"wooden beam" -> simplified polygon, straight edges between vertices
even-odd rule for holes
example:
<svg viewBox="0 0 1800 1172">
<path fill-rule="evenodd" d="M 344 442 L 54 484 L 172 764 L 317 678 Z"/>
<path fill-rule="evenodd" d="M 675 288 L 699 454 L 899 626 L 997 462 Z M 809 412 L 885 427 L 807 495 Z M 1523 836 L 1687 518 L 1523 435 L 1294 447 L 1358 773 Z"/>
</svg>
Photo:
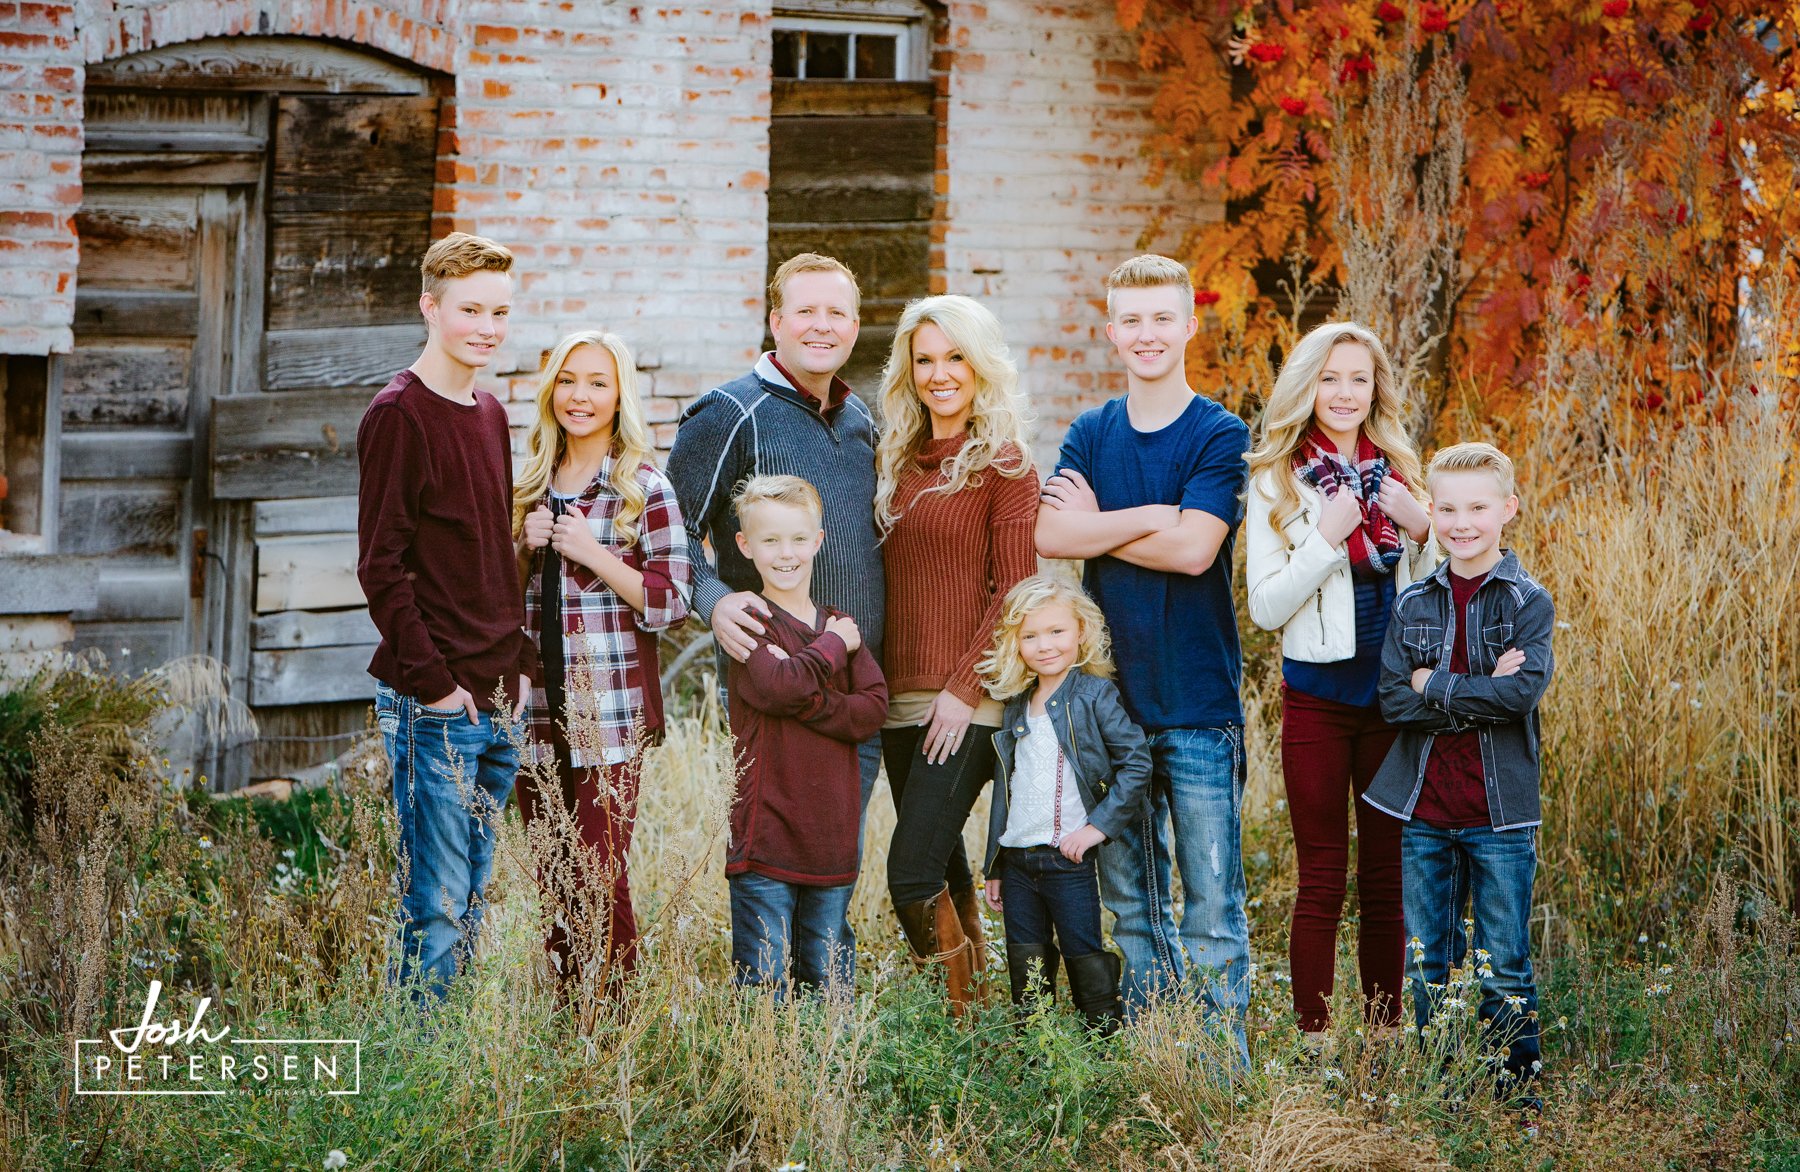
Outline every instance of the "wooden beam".
<svg viewBox="0 0 1800 1172">
<path fill-rule="evenodd" d="M 85 151 L 142 153 L 169 152 L 180 154 L 216 154 L 239 155 L 259 153 L 265 145 L 259 136 L 239 133 L 201 130 L 185 127 L 145 127 L 93 129 L 87 131 L 83 139 Z"/>
<path fill-rule="evenodd" d="M 373 699 L 376 681 L 366 672 L 376 646 L 365 645 L 287 650 L 254 651 L 251 657 L 251 704 L 262 706 Z"/>
<path fill-rule="evenodd" d="M 260 151 L 236 153 L 211 152 L 185 153 L 131 151 L 127 152 L 84 153 L 82 161 L 83 181 L 90 184 L 101 182 L 140 185 L 254 184 L 262 178 L 264 158 Z"/>
<path fill-rule="evenodd" d="M 65 614 L 93 607 L 98 597 L 98 564 L 88 559 L 69 556 L 24 555 L 0 557 L 0 614 Z"/>
<path fill-rule="evenodd" d="M 830 81 L 776 80 L 772 87 L 771 116 L 908 115 L 932 115 L 936 86 L 931 82 Z"/>
<path fill-rule="evenodd" d="M 366 608 L 323 612 L 311 611 L 285 611 L 258 616 L 252 620 L 252 647 L 256 650 L 280 650 L 350 645 L 374 645 L 380 637 Z"/>
<path fill-rule="evenodd" d="M 219 397 L 213 401 L 213 434 L 212 439 L 213 495 L 220 499 L 281 499 L 344 496 L 355 492 L 358 481 L 355 439 L 361 417 L 376 389 L 369 387 L 347 387 L 307 391 Z"/>
<path fill-rule="evenodd" d="M 358 525 L 357 499 L 354 495 L 284 500 L 264 500 L 256 502 L 254 514 L 255 535 L 259 538 L 273 536 L 301 534 L 355 533 Z"/>
<path fill-rule="evenodd" d="M 284 95 L 278 99 L 272 146 L 274 158 L 270 184 L 270 211 L 279 215 L 330 212 L 415 212 L 430 216 L 435 179 L 438 131 L 438 100 L 433 96 L 326 97 L 307 95 Z M 344 166 L 345 159 L 355 159 L 355 166 Z"/>
<path fill-rule="evenodd" d="M 265 386 L 270 391 L 312 387 L 383 386 L 398 371 L 417 359 L 426 339 L 426 328 L 422 321 L 402 325 L 270 331 L 266 336 Z"/>
<path fill-rule="evenodd" d="M 423 71 L 309 37 L 218 37 L 180 43 L 88 66 L 85 79 L 86 88 L 165 88 L 169 90 L 348 93 L 428 93 L 431 78 Z"/>
<path fill-rule="evenodd" d="M 197 331 L 199 319 L 199 299 L 196 293 L 149 290 L 126 290 L 92 289 L 82 285 L 77 292 L 74 329 L 84 335 L 192 335 Z"/>
<path fill-rule="evenodd" d="M 62 440 L 63 478 L 73 480 L 141 479 L 184 480 L 191 475 L 192 441 L 186 434 L 136 431 L 111 433 L 107 432 L 80 431 L 65 433 Z"/>
<path fill-rule="evenodd" d="M 278 537 L 258 540 L 256 610 L 259 614 L 287 610 L 321 610 L 366 605 L 366 600 L 356 577 L 357 540 L 354 535 Z"/>
<path fill-rule="evenodd" d="M 183 619 L 190 610 L 189 574 L 181 567 L 150 567 L 121 569 L 111 564 L 102 567 L 95 604 L 75 614 L 82 622 L 139 622 Z"/>
</svg>

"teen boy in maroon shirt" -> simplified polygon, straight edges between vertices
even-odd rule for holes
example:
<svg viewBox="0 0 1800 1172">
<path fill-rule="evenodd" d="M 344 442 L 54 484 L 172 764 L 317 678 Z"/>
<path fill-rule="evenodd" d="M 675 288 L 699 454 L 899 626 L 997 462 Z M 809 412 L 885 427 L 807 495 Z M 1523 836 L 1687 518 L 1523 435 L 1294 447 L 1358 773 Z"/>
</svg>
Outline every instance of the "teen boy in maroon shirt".
<svg viewBox="0 0 1800 1172">
<path fill-rule="evenodd" d="M 505 337 L 512 290 L 510 252 L 486 238 L 455 232 L 431 246 L 423 259 L 420 307 L 429 329 L 424 353 L 374 397 L 359 426 L 359 578 L 381 640 L 368 670 L 377 678 L 377 716 L 391 768 L 406 886 L 402 893 L 402 976 L 420 976 L 426 990 L 439 995 L 474 946 L 501 811 L 513 786 L 518 761 L 507 726 L 519 718 L 536 660 L 522 627 L 523 602 L 511 532 L 511 456 L 506 414 L 496 398 L 473 387 L 476 371 L 489 363 Z"/>
</svg>

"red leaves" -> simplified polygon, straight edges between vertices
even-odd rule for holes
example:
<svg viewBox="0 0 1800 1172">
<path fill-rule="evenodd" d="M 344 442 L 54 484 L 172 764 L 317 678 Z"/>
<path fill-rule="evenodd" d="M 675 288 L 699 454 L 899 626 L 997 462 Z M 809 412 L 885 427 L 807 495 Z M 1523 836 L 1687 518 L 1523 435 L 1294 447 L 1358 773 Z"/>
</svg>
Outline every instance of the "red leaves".
<svg viewBox="0 0 1800 1172">
<path fill-rule="evenodd" d="M 1616 19 L 1624 17 L 1630 13 L 1632 7 L 1631 0 L 1607 0 L 1602 6 L 1602 12 L 1605 17 Z"/>
<path fill-rule="evenodd" d="M 1712 28 L 1716 21 L 1716 17 L 1711 11 L 1702 9 L 1688 20 L 1686 26 L 1689 32 L 1696 34 L 1703 34 Z"/>
<path fill-rule="evenodd" d="M 1277 43 L 1266 41 L 1260 41 L 1249 48 L 1248 55 L 1256 61 L 1267 64 L 1279 61 L 1286 55 L 1286 47 Z"/>
<path fill-rule="evenodd" d="M 1209 289 L 1200 289 L 1195 291 L 1194 302 L 1197 309 L 1217 304 L 1222 298 L 1222 293 Z"/>
<path fill-rule="evenodd" d="M 1515 103 L 1502 101 L 1496 104 L 1496 111 L 1503 117 L 1510 118 L 1515 116 L 1519 110 Z"/>
<path fill-rule="evenodd" d="M 1427 34 L 1433 34 L 1445 31 L 1450 27 L 1450 21 L 1443 8 L 1435 4 L 1425 4 L 1422 9 L 1420 20 L 1420 30 Z"/>
<path fill-rule="evenodd" d="M 1396 23 L 1405 19 L 1405 11 L 1395 3 L 1385 1 L 1376 8 L 1376 15 L 1379 20 L 1388 23 Z"/>
<path fill-rule="evenodd" d="M 1280 108 L 1292 117 L 1299 117 L 1305 114 L 1308 108 L 1306 101 L 1300 98 L 1290 96 L 1286 96 L 1279 99 Z"/>
<path fill-rule="evenodd" d="M 1520 181 L 1527 189 L 1536 190 L 1544 187 L 1551 181 L 1552 175 L 1549 171 L 1527 171 L 1520 174 Z"/>
<path fill-rule="evenodd" d="M 1358 57 L 1346 59 L 1339 67 L 1337 78 L 1340 83 L 1347 83 L 1360 77 L 1372 74 L 1375 68 L 1371 53 L 1365 52 Z"/>
</svg>

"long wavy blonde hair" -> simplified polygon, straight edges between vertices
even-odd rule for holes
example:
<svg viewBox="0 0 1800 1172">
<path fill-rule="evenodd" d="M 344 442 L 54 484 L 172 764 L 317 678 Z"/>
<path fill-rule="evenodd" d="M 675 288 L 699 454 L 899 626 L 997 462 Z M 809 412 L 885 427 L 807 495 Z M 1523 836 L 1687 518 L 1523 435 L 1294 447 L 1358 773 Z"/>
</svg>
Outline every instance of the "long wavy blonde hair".
<svg viewBox="0 0 1800 1172">
<path fill-rule="evenodd" d="M 1075 583 L 1046 575 L 1033 575 L 1018 582 L 1005 596 L 1002 614 L 994 629 L 989 650 L 975 668 L 992 696 L 1002 701 L 1017 696 L 1032 687 L 1037 675 L 1025 664 L 1020 648 L 1020 632 L 1028 617 L 1048 604 L 1061 603 L 1069 606 L 1080 628 L 1079 655 L 1074 668 L 1102 678 L 1113 678 L 1110 635 L 1098 605 Z"/>
<path fill-rule="evenodd" d="M 568 437 L 555 415 L 554 400 L 557 379 L 571 354 L 581 346 L 597 346 L 610 352 L 617 369 L 617 407 L 613 423 L 611 453 L 614 460 L 609 486 L 623 501 L 614 519 L 614 531 L 626 547 L 635 544 L 647 494 L 638 477 L 639 468 L 649 461 L 652 447 L 641 401 L 634 358 L 626 342 L 618 335 L 594 329 L 574 332 L 560 339 L 544 361 L 535 394 L 536 415 L 527 437 L 525 461 L 516 475 L 513 490 L 513 527 L 515 540 L 522 534 L 525 515 L 545 497 L 556 469 L 567 455 Z"/>
<path fill-rule="evenodd" d="M 1026 408 L 1018 388 L 1018 372 L 996 317 L 977 301 L 962 295 L 938 295 L 911 302 L 902 314 L 883 376 L 881 394 L 884 425 L 876 453 L 878 482 L 874 503 L 877 523 L 884 534 L 898 521 L 893 496 L 908 464 L 931 435 L 931 416 L 920 399 L 913 372 L 912 340 L 918 329 L 928 323 L 936 325 L 966 361 L 977 381 L 968 439 L 954 457 L 943 465 L 941 481 L 926 490 L 952 493 L 980 483 L 980 475 L 989 468 L 1010 479 L 1030 474 L 1033 467 L 1025 433 Z M 1007 444 L 1013 445 L 1017 454 L 1000 457 Z"/>
<path fill-rule="evenodd" d="M 1286 358 L 1256 428 L 1257 442 L 1247 457 L 1252 480 L 1266 470 L 1273 470 L 1276 496 L 1269 523 L 1279 535 L 1285 532 L 1285 522 L 1302 509 L 1297 477 L 1292 473 L 1292 461 L 1315 418 L 1319 377 L 1334 347 L 1343 342 L 1363 345 L 1370 355 L 1374 382 L 1370 413 L 1360 428 L 1384 455 L 1416 497 L 1423 488 L 1419 457 L 1404 425 L 1405 389 L 1398 384 L 1385 348 L 1373 331 L 1353 321 L 1321 324 L 1305 335 Z"/>
</svg>

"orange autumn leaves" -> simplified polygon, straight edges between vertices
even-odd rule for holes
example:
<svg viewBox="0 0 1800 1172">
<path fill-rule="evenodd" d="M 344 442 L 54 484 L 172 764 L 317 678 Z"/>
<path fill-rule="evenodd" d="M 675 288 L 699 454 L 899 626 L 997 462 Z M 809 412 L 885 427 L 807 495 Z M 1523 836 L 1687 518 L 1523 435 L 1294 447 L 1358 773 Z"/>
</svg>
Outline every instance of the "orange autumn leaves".
<svg viewBox="0 0 1800 1172">
<path fill-rule="evenodd" d="M 1335 202 L 1331 161 L 1338 120 L 1357 118 L 1374 73 L 1415 52 L 1418 62 L 1454 60 L 1467 80 L 1461 279 L 1442 311 L 1445 334 L 1433 375 L 1468 383 L 1497 405 L 1539 372 L 1548 315 L 1565 331 L 1629 340 L 1647 392 L 1635 395 L 1643 410 L 1667 410 L 1707 399 L 1706 374 L 1735 352 L 1744 285 L 1793 262 L 1800 229 L 1795 41 L 1800 7 L 1732 0 L 1446 0 L 1325 0 L 1238 4 L 1213 0 L 1118 0 L 1119 19 L 1139 38 L 1141 63 L 1158 80 L 1156 157 L 1203 180 L 1228 199 L 1226 220 L 1200 229 L 1185 245 L 1206 310 L 1235 339 L 1201 346 L 1194 375 L 1213 389 L 1230 381 L 1232 356 L 1263 351 L 1281 336 L 1288 301 L 1280 286 L 1299 257 L 1307 279 L 1331 289 L 1343 283 L 1342 260 L 1332 236 Z"/>
</svg>

